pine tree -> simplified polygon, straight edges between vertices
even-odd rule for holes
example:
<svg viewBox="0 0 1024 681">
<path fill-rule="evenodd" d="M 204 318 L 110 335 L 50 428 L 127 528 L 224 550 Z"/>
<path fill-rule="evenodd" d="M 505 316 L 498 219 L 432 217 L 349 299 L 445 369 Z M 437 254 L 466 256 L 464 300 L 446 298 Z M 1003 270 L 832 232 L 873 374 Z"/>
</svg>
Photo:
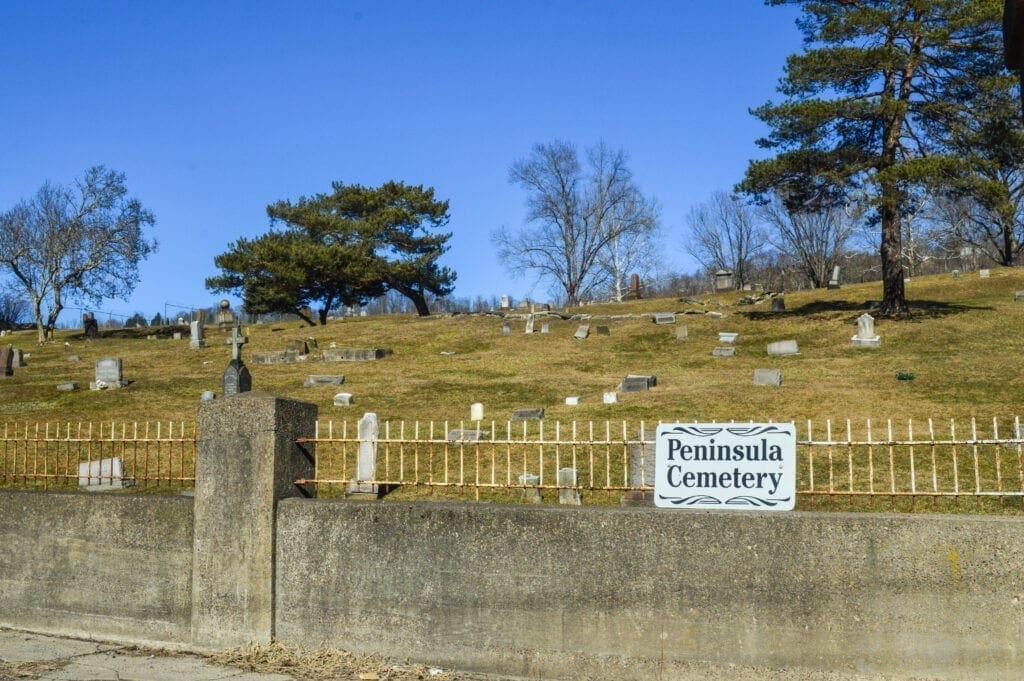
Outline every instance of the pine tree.
<svg viewBox="0 0 1024 681">
<path fill-rule="evenodd" d="M 751 162 L 739 189 L 759 196 L 773 189 L 792 207 L 804 210 L 841 205 L 852 198 L 871 201 L 881 232 L 881 260 L 883 284 L 882 315 L 899 315 L 908 312 L 901 255 L 901 221 L 912 187 L 931 184 L 956 174 L 957 161 L 947 145 L 951 116 L 970 109 L 971 100 L 948 101 L 953 85 L 998 68 L 1001 1 L 993 0 L 768 0 L 769 5 L 798 5 L 803 11 L 797 23 L 805 38 L 805 51 L 789 57 L 778 89 L 786 100 L 760 106 L 751 112 L 771 128 L 768 137 L 758 141 L 760 147 L 778 152 L 775 157 Z"/>
</svg>

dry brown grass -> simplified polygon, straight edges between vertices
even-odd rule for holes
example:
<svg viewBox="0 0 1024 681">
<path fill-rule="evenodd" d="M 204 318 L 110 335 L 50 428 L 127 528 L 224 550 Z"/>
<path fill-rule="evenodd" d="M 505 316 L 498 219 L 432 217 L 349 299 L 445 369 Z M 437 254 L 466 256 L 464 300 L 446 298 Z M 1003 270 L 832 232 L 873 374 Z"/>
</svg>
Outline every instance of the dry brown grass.
<svg viewBox="0 0 1024 681">
<path fill-rule="evenodd" d="M 243 647 L 208 656 L 208 660 L 212 663 L 260 673 L 289 675 L 297 679 L 321 680 L 326 679 L 348 679 L 374 681 L 417 681 L 427 679 L 438 681 L 454 681 L 461 678 L 443 670 L 422 665 L 398 664 L 376 656 L 361 656 L 334 648 L 310 649 L 298 646 L 290 646 L 276 642 L 264 645 L 250 644 Z"/>
<path fill-rule="evenodd" d="M 884 340 L 881 349 L 856 349 L 848 344 L 866 300 L 880 298 L 879 284 L 848 285 L 838 290 L 787 293 L 787 312 L 770 314 L 766 305 L 736 306 L 736 295 L 704 297 L 707 309 L 722 309 L 725 319 L 695 314 L 677 318 L 690 329 L 688 341 L 675 341 L 674 327 L 654 325 L 648 317 L 595 318 L 604 315 L 632 315 L 703 308 L 673 299 L 639 301 L 572 310 L 596 316 L 590 323 L 610 326 L 611 334 L 581 341 L 571 338 L 579 322 L 550 318 L 551 334 L 524 335 L 522 319 L 510 319 L 514 333 L 503 336 L 498 316 L 420 317 L 396 316 L 347 319 L 316 328 L 294 323 L 248 326 L 251 341 L 242 354 L 283 348 L 290 339 L 314 337 L 322 350 L 333 341 L 339 347 L 393 348 L 395 355 L 375 362 L 250 365 L 255 388 L 316 403 L 323 418 L 352 419 L 372 410 L 383 420 L 468 420 L 470 403 L 483 401 L 488 418 L 503 422 L 519 407 L 545 407 L 548 421 L 751 420 L 896 419 L 1003 418 L 1018 414 L 1024 385 L 1018 361 L 1024 350 L 1024 304 L 1013 302 L 1013 291 L 1024 288 L 1024 270 L 996 269 L 989 280 L 968 272 L 956 280 L 942 276 L 915 279 L 907 285 L 915 316 L 905 321 L 878 320 L 875 327 Z M 182 340 L 111 337 L 85 342 L 78 331 L 58 332 L 55 342 L 37 348 L 33 332 L 21 332 L 5 339 L 31 353 L 27 367 L 1 383 L 0 422 L 194 421 L 201 391 L 220 389 L 220 376 L 231 354 L 224 336 L 211 329 L 206 350 L 189 351 L 186 329 Z M 128 389 L 88 392 L 96 358 L 122 356 Z M 620 395 L 619 405 L 603 405 L 601 393 L 614 389 L 626 373 L 653 373 L 659 382 L 651 392 Z M 334 408 L 332 387 L 303 388 L 303 379 L 310 373 L 344 373 L 344 390 L 355 395 L 356 407 Z M 719 331 L 738 331 L 737 357 L 711 357 Z M 780 389 L 752 385 L 754 368 L 781 368 L 784 382 Z M 798 340 L 800 356 L 767 357 L 765 344 L 782 339 Z M 76 379 L 84 390 L 58 394 L 56 383 Z M 582 397 L 578 408 L 563 405 L 569 394 Z M 914 373 L 914 381 L 896 381 L 898 372 Z M 68 354 L 79 354 L 82 362 L 68 362 Z"/>
</svg>

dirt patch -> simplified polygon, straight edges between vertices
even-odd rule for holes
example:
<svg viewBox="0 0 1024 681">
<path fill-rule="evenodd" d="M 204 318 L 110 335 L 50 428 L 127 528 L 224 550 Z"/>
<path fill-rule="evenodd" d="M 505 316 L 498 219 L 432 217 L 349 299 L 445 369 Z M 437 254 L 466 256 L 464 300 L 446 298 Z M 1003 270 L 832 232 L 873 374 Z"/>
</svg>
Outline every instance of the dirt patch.
<svg viewBox="0 0 1024 681">
<path fill-rule="evenodd" d="M 41 675 L 61 670 L 69 664 L 70 660 L 46 660 L 18 663 L 12 663 L 0 662 L 0 681 L 20 681 L 40 678 Z"/>
<path fill-rule="evenodd" d="M 309 649 L 273 643 L 266 645 L 251 645 L 208 656 L 207 660 L 212 663 L 254 672 L 285 674 L 300 679 L 312 681 L 327 679 L 355 679 L 365 681 L 416 681 L 429 679 L 435 681 L 459 681 L 462 677 L 436 667 L 399 664 L 374 656 L 360 656 L 334 648 Z"/>
</svg>

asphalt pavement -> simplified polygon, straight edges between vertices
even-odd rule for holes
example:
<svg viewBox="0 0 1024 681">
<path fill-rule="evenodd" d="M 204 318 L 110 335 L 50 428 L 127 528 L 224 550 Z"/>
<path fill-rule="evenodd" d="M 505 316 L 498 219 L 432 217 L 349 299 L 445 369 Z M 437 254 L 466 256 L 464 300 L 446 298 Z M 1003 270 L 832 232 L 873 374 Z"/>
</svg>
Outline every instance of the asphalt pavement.
<svg viewBox="0 0 1024 681">
<path fill-rule="evenodd" d="M 0 628 L 0 681 L 25 681 L 38 679 L 52 681 L 292 681 L 296 677 L 280 674 L 250 672 L 230 667 L 211 664 L 202 657 L 191 653 L 144 648 L 135 646 L 41 635 Z"/>
</svg>

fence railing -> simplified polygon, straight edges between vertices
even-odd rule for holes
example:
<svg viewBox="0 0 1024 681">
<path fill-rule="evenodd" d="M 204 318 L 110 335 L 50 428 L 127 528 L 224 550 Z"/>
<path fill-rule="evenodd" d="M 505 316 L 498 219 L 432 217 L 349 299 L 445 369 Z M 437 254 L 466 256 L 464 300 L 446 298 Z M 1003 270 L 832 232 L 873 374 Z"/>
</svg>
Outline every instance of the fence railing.
<svg viewBox="0 0 1024 681">
<path fill-rule="evenodd" d="M 384 422 L 375 437 L 360 437 L 358 423 L 318 422 L 316 437 L 316 471 L 314 480 L 322 496 L 368 485 L 468 491 L 475 499 L 494 498 L 494 491 L 573 489 L 592 492 L 645 492 L 653 489 L 656 424 L 619 422 L 554 423 L 541 421 L 495 423 Z M 798 423 L 797 494 L 803 497 L 887 498 L 1016 499 L 1024 503 L 1024 441 L 1018 416 L 1008 422 L 971 420 L 960 425 L 954 421 L 854 422 L 848 420 Z M 360 470 L 360 449 L 373 453 L 374 466 Z M 573 475 L 559 477 L 559 469 L 573 468 Z"/>
<path fill-rule="evenodd" d="M 451 496 L 500 500 L 566 489 L 589 493 L 590 501 L 609 502 L 624 494 L 641 494 L 653 489 L 656 422 L 600 422 L 385 422 L 361 437 L 359 423 L 319 421 L 315 436 L 304 441 L 316 442 L 315 478 L 297 481 L 317 483 L 319 496 L 336 496 L 366 485 Z M 798 425 L 797 493 L 801 498 L 870 499 L 1016 500 L 1024 506 L 1024 431 L 1019 418 L 957 421 L 807 421 Z M 189 422 L 120 423 L 4 424 L 0 429 L 0 487 L 60 489 L 132 486 L 145 490 L 176 491 L 195 485 L 196 426 Z M 373 454 L 373 466 L 360 468 L 361 450 Z"/>
<path fill-rule="evenodd" d="M 106 489 L 120 487 L 178 490 L 194 486 L 196 439 L 195 425 L 175 422 L 108 423 L 25 424 L 7 423 L 0 430 L 0 485 L 7 487 L 47 489 Z"/>
</svg>

